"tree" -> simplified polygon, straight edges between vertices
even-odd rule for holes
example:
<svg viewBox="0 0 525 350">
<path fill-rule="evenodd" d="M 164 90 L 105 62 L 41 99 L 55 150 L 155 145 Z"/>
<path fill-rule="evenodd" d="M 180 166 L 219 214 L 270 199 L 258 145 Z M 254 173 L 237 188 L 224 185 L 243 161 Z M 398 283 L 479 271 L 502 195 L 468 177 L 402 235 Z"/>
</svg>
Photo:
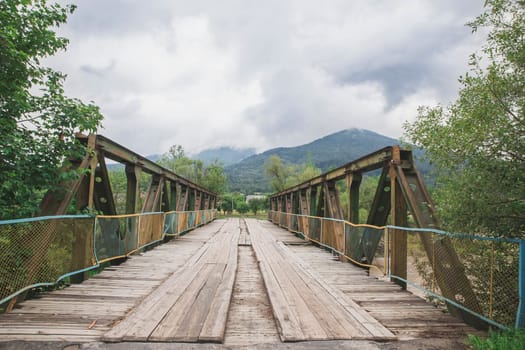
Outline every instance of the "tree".
<svg viewBox="0 0 525 350">
<path fill-rule="evenodd" d="M 310 161 L 304 164 L 298 165 L 284 165 L 279 155 L 271 155 L 265 162 L 265 175 L 270 178 L 272 188 L 277 192 L 279 192 L 289 187 L 297 185 L 321 174 L 321 170 L 318 168 Z"/>
<path fill-rule="evenodd" d="M 264 166 L 265 170 L 265 175 L 271 179 L 271 186 L 274 191 L 279 192 L 286 188 L 286 182 L 289 175 L 290 171 L 289 167 L 285 166 L 282 161 L 280 157 L 276 155 L 271 155 L 265 162 Z"/>
<path fill-rule="evenodd" d="M 514 0 L 487 0 L 484 13 L 468 24 L 475 33 L 485 27 L 489 32 L 487 40 L 480 53 L 471 55 L 469 72 L 458 80 L 462 85 L 458 99 L 449 106 L 421 107 L 415 122 L 405 125 L 406 135 L 411 142 L 426 149 L 429 160 L 436 166 L 438 178 L 437 185 L 434 193 L 440 214 L 446 228 L 454 230 L 468 230 L 499 235 L 523 236 L 525 229 L 525 42 L 525 2 Z"/>
<path fill-rule="evenodd" d="M 227 178 L 224 170 L 224 166 L 217 162 L 213 162 L 213 163 L 205 167 L 202 185 L 207 189 L 216 193 L 221 194 L 226 192 L 228 187 L 227 184 Z"/>
<path fill-rule="evenodd" d="M 250 209 L 253 213 L 255 215 L 257 215 L 257 212 L 264 209 L 264 203 L 266 199 L 267 198 L 254 198 L 248 201 L 249 210 Z"/>
<path fill-rule="evenodd" d="M 248 212 L 249 211 L 249 207 L 247 203 L 244 201 L 239 201 L 241 202 L 237 202 L 236 209 L 240 214 L 244 214 Z"/>
<path fill-rule="evenodd" d="M 171 170 L 178 175 L 183 177 L 209 190 L 220 194 L 226 192 L 227 188 L 227 179 L 224 170 L 224 166 L 217 162 L 215 162 L 207 166 L 200 160 L 195 160 L 187 157 L 182 145 L 173 145 L 161 158 L 158 162 L 160 165 Z"/>
<path fill-rule="evenodd" d="M 219 207 L 225 214 L 228 213 L 232 213 L 235 208 L 235 204 L 234 202 L 233 195 L 231 194 L 224 194 L 219 197 Z"/>
<path fill-rule="evenodd" d="M 61 181 L 70 179 L 79 175 L 73 170 L 61 173 L 60 168 L 65 161 L 83 156 L 86 151 L 77 141 L 74 135 L 78 132 L 95 132 L 102 118 L 98 108 L 91 103 L 85 104 L 79 100 L 65 96 L 63 85 L 66 75 L 41 64 L 42 59 L 65 49 L 69 40 L 57 36 L 53 29 L 66 22 L 67 18 L 76 8 L 72 5 L 47 4 L 45 0 L 2 0 L 0 4 L 0 136 L 0 207 L 0 218 L 24 217 L 34 215 L 38 210 L 38 204 L 46 190 L 51 189 Z"/>
<path fill-rule="evenodd" d="M 307 163 L 290 167 L 289 173 L 290 173 L 289 177 L 286 180 L 286 187 L 291 187 L 300 184 L 320 175 L 322 173 L 321 169 L 317 167 L 309 160 Z"/>
</svg>

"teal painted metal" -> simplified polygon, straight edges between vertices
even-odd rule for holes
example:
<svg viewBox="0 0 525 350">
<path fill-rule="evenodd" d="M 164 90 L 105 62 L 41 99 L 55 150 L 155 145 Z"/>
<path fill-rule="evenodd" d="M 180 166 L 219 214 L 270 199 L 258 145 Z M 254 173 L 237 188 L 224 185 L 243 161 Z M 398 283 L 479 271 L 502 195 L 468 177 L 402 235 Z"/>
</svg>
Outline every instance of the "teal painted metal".
<svg viewBox="0 0 525 350">
<path fill-rule="evenodd" d="M 55 285 L 64 279 L 80 273 L 82 273 L 101 267 L 96 259 L 96 265 L 81 269 L 80 270 L 72 271 L 58 277 L 56 281 L 52 282 L 36 283 L 25 287 L 15 292 L 0 300 L 0 306 L 6 303 L 13 298 L 25 292 L 34 288 L 43 287 L 49 287 Z M 24 219 L 8 220 L 0 221 L 0 225 L 4 224 L 8 224 L 30 222 L 43 220 L 58 219 L 56 218 L 63 219 L 92 218 L 95 220 L 93 227 L 93 237 L 95 238 L 96 227 L 96 223 L 95 216 L 87 215 L 62 215 L 60 216 L 51 216 L 30 218 Z"/>
<path fill-rule="evenodd" d="M 6 297 L 0 301 L 0 305 L 6 303 L 13 298 L 25 292 L 34 288 L 43 287 L 49 287 L 54 286 L 65 278 L 70 277 L 74 275 L 92 270 L 100 267 L 100 265 L 98 264 L 93 266 L 79 270 L 73 271 L 65 274 L 61 276 L 54 282 L 50 282 L 38 283 L 27 286 Z"/>
<path fill-rule="evenodd" d="M 31 222 L 60 219 L 86 219 L 91 218 L 94 220 L 93 227 L 93 252 L 96 264 L 85 268 L 68 272 L 60 276 L 53 282 L 42 282 L 36 283 L 26 286 L 7 296 L 0 300 L 0 305 L 4 304 L 13 298 L 31 289 L 41 287 L 50 287 L 55 285 L 66 278 L 70 277 L 77 274 L 100 268 L 99 246 L 101 242 L 97 237 L 97 225 L 100 225 L 99 218 L 92 215 L 60 215 L 58 216 L 48 216 L 0 221 L 0 226 L 3 225 L 21 224 Z M 112 232 L 118 241 L 117 244 L 118 247 L 113 254 L 119 255 L 123 253 L 121 245 L 126 243 L 126 239 L 136 239 L 136 237 L 129 234 L 127 229 L 125 233 L 118 231 Z M 195 217 L 196 213 L 190 213 L 189 218 L 191 224 L 187 229 L 180 233 L 182 235 L 195 228 Z M 166 232 L 163 232 L 162 238 L 142 245 L 137 249 L 141 249 L 156 244 L 161 243 L 165 236 Z M 159 214 L 164 214 L 161 212 L 140 213 L 141 216 Z M 206 213 L 202 212 L 203 221 L 201 225 L 205 224 Z M 212 213 L 209 222 L 214 221 L 214 215 Z M 112 219 L 109 218 L 105 220 L 121 220 L 116 218 Z M 121 218 L 127 222 L 129 218 Z"/>
<path fill-rule="evenodd" d="M 460 304 L 441 295 L 434 293 L 419 285 L 411 282 L 405 279 L 398 276 L 389 274 L 388 277 L 391 278 L 396 279 L 414 287 L 437 299 L 451 304 L 460 309 L 464 310 L 464 311 L 473 315 L 483 321 L 491 325 L 501 329 L 509 329 L 505 326 L 486 317 L 467 308 Z"/>
<path fill-rule="evenodd" d="M 96 217 L 93 215 L 59 215 L 55 216 L 45 216 L 26 218 L 8 220 L 4 220 L 0 221 L 0 225 L 14 224 L 31 222 L 48 220 L 65 219 L 91 218 L 92 218 Z"/>
<path fill-rule="evenodd" d="M 485 241 L 503 242 L 510 243 L 521 243 L 525 242 L 525 240 L 516 238 L 498 237 L 493 237 L 472 235 L 459 233 L 453 233 L 437 229 L 429 228 L 399 227 L 401 226 L 387 225 L 387 229 L 394 229 L 407 231 L 412 232 L 427 232 L 434 233 L 460 239 L 471 239 Z"/>
<path fill-rule="evenodd" d="M 518 284 L 519 292 L 519 304 L 516 317 L 516 321 L 515 328 L 525 328 L 525 241 L 521 240 L 520 243 L 519 268 L 519 280 Z"/>
</svg>

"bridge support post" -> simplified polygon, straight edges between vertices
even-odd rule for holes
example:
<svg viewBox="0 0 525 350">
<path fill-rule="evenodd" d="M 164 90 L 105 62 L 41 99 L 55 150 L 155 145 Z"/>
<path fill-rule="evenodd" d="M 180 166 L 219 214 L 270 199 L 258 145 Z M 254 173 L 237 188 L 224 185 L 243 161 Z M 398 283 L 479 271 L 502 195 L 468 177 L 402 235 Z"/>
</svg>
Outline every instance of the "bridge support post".
<svg viewBox="0 0 525 350">
<path fill-rule="evenodd" d="M 388 232 L 392 234 L 390 236 L 391 248 L 391 274 L 399 278 L 393 278 L 392 281 L 398 284 L 405 290 L 407 286 L 406 282 L 407 278 L 407 235 L 406 231 L 393 229 Z M 391 164 L 390 171 L 390 176 L 391 184 L 390 188 L 391 198 L 391 221 L 394 226 L 407 227 L 407 205 L 397 178 L 395 170 Z M 393 158 L 392 162 L 400 162 L 399 148 L 394 148 Z"/>
<path fill-rule="evenodd" d="M 517 312 L 516 319 L 515 328 L 525 328 L 525 241 L 521 240 L 520 243 L 519 268 L 518 284 L 519 296 L 519 304 Z"/>
<path fill-rule="evenodd" d="M 139 195 L 140 193 L 139 184 L 140 180 L 141 168 L 134 165 L 127 164 L 125 170 L 126 175 L 127 179 L 126 204 L 126 213 L 130 214 L 138 212 Z"/>
<path fill-rule="evenodd" d="M 355 224 L 359 224 L 359 192 L 362 176 L 360 173 L 351 173 L 346 175 L 346 179 L 348 195 L 348 221 Z"/>
</svg>

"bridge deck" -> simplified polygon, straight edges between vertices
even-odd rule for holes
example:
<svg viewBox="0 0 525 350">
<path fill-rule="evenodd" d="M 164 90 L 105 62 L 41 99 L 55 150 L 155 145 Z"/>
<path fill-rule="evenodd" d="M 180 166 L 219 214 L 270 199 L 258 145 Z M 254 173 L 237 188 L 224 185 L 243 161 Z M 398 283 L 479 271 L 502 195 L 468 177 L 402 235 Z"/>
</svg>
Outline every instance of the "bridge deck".
<svg viewBox="0 0 525 350">
<path fill-rule="evenodd" d="M 0 315 L 0 340 L 77 341 L 101 341 L 214 342 L 237 345 L 287 341 L 351 339 L 387 340 L 429 337 L 438 338 L 460 338 L 475 330 L 394 284 L 371 277 L 362 269 L 333 260 L 330 253 L 307 243 L 268 222 L 263 221 L 230 219 L 220 220 L 196 230 L 183 237 L 131 258 L 123 264 L 109 268 L 81 284 L 44 294 L 39 298 L 23 302 L 9 314 Z"/>
</svg>

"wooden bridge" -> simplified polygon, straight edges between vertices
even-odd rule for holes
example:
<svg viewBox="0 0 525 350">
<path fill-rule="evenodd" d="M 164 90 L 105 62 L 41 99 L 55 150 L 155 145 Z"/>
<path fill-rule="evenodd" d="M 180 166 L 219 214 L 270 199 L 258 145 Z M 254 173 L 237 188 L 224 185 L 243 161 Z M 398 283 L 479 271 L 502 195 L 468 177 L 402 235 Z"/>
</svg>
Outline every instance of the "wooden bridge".
<svg viewBox="0 0 525 350">
<path fill-rule="evenodd" d="M 423 346 L 429 338 L 437 348 L 459 348 L 467 335 L 489 326 L 504 327 L 525 323 L 525 277 L 514 278 L 525 271 L 525 257 L 525 243 L 519 240 L 457 236 L 434 229 L 439 226 L 431 199 L 408 151 L 395 146 L 383 149 L 272 196 L 269 220 L 235 218 L 215 220 L 217 195 L 101 136 L 79 137 L 89 150 L 84 159 L 71 161 L 81 175 L 43 198 L 41 214 L 62 215 L 74 202 L 78 210 L 97 210 L 101 215 L 70 219 L 58 216 L 36 223 L 35 219 L 0 223 L 0 299 L 6 312 L 0 315 L 0 347 L 15 348 L 47 342 L 81 342 L 110 348 L 115 343 L 162 343 L 228 347 L 283 346 L 300 349 L 314 341 L 313 347 L 354 346 L 355 342 L 366 342 L 368 350 L 402 346 L 404 341 L 414 341 Z M 359 187 L 363 173 L 378 169 L 382 171 L 366 225 L 356 225 L 344 219 L 359 222 Z M 120 213 L 114 201 L 105 158 L 125 164 L 127 188 L 124 213 Z M 46 281 L 70 279 L 71 285 L 24 301 L 25 291 Z M 416 295 L 408 291 L 411 269 L 418 268 L 431 287 Z M 139 180 L 141 172 L 150 174 L 150 187 L 140 198 Z M 344 184 L 348 194 L 348 214 L 344 214 L 338 190 Z M 93 277 L 88 272 L 110 262 L 114 263 Z M 426 301 L 425 295 L 441 302 L 441 308 Z M 380 274 L 371 273 L 380 264 Z M 522 249 L 524 259 L 516 259 Z"/>
<path fill-rule="evenodd" d="M 339 261 L 329 252 L 305 241 L 269 222 L 252 219 L 217 220 L 182 237 L 131 258 L 120 265 L 107 268 L 101 273 L 79 284 L 44 294 L 40 297 L 20 303 L 9 313 L 0 315 L 0 341 L 135 342 L 208 342 L 236 345 L 324 340 L 367 340 L 385 342 L 423 338 L 441 339 L 445 342 L 455 339 L 463 339 L 475 330 L 393 283 L 369 276 L 366 270 Z"/>
</svg>

